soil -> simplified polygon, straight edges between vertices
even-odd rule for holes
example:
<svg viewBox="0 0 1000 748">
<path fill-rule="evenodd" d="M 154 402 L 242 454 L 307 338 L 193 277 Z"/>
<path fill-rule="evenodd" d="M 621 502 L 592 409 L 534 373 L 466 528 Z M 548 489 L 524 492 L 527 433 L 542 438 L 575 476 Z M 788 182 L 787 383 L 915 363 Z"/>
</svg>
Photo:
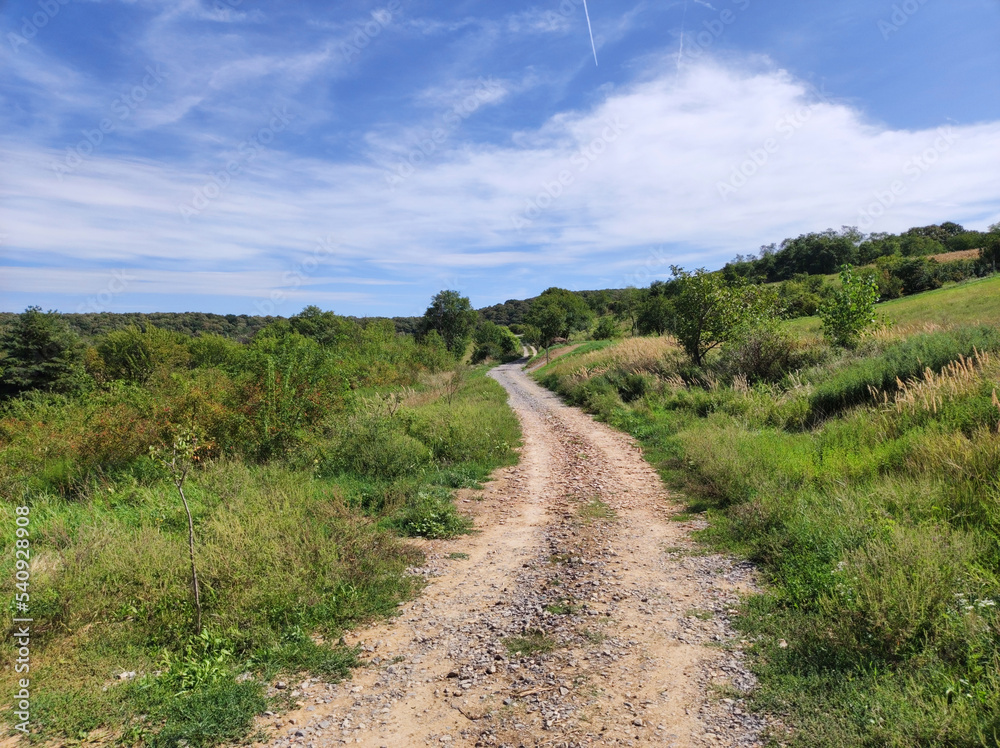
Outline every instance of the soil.
<svg viewBox="0 0 1000 748">
<path fill-rule="evenodd" d="M 755 685 L 729 621 L 744 594 L 753 590 L 753 568 L 721 556 L 706 554 L 689 537 L 700 521 L 678 521 L 682 507 L 671 497 L 632 439 L 565 405 L 532 381 L 517 363 L 497 367 L 490 373 L 507 391 L 525 433 L 520 465 L 498 471 L 482 491 L 461 491 L 458 505 L 474 519 L 477 532 L 457 539 L 419 542 L 427 557 L 426 567 L 410 570 L 428 580 L 419 598 L 402 605 L 397 618 L 346 637 L 348 643 L 362 646 L 367 666 L 354 671 L 352 680 L 333 685 L 318 679 L 272 684 L 272 693 L 290 692 L 297 710 L 261 719 L 260 727 L 273 737 L 260 746 L 319 748 L 344 744 L 392 748 L 412 746 L 742 746 L 759 746 L 764 719 L 748 713 L 743 697 Z"/>
</svg>

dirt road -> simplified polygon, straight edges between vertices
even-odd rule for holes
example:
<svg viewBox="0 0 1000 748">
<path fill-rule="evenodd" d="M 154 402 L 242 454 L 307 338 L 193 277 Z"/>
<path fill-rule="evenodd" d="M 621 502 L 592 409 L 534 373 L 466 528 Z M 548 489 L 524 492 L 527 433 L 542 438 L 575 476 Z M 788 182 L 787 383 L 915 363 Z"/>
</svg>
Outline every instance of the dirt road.
<svg viewBox="0 0 1000 748">
<path fill-rule="evenodd" d="M 507 390 L 525 431 L 521 464 L 501 471 L 482 492 L 464 492 L 458 502 L 475 520 L 478 532 L 455 540 L 423 542 L 429 565 L 413 572 L 428 576 L 428 584 L 420 598 L 402 607 L 398 618 L 348 638 L 364 647 L 369 664 L 339 686 L 316 681 L 287 684 L 301 707 L 294 713 L 268 719 L 261 724 L 275 736 L 267 745 L 321 748 L 346 744 L 394 748 L 413 746 L 754 746 L 762 724 L 746 712 L 739 693 L 752 686 L 727 617 L 750 582 L 750 569 L 720 557 L 700 554 L 688 538 L 693 523 L 671 521 L 678 510 L 632 440 L 568 406 L 530 380 L 516 363 L 491 372 Z"/>
</svg>

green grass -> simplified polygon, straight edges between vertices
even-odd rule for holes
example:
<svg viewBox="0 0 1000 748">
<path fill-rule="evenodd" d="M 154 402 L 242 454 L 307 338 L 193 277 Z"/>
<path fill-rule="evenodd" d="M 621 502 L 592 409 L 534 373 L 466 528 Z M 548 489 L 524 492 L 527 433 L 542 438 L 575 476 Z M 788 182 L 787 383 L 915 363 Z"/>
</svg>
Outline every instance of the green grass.
<svg viewBox="0 0 1000 748">
<path fill-rule="evenodd" d="M 698 536 L 708 547 L 753 559 L 761 569 L 766 591 L 747 599 L 736 622 L 750 644 L 751 661 L 760 685 L 750 698 L 755 708 L 779 715 L 789 733 L 776 728 L 770 739 L 776 745 L 836 748 L 842 746 L 980 746 L 1000 743 L 1000 422 L 1000 406 L 993 393 L 1000 388 L 1000 279 L 994 278 L 899 300 L 890 305 L 911 333 L 879 336 L 854 352 L 822 352 L 816 364 L 781 383 L 734 389 L 708 374 L 678 386 L 676 373 L 651 367 L 642 351 L 653 343 L 633 343 L 634 360 L 622 356 L 624 345 L 588 359 L 589 377 L 576 368 L 555 366 L 541 381 L 639 439 L 652 465 L 688 500 L 688 511 L 706 511 L 710 526 Z M 653 379 L 642 395 L 628 402 L 621 384 L 640 365 Z M 995 352 L 919 385 L 925 367 L 939 373 L 945 364 L 974 350 Z M 881 389 L 882 404 L 876 405 L 868 388 Z M 707 619 L 709 611 L 693 610 L 687 614 Z M 897 379 L 910 381 L 901 393 Z"/>
<path fill-rule="evenodd" d="M 345 630 L 391 614 L 420 588 L 405 569 L 422 559 L 399 535 L 446 537 L 470 530 L 470 522 L 454 508 L 453 489 L 480 485 L 497 466 L 514 463 L 521 432 L 502 388 L 481 369 L 471 372 L 449 402 L 443 390 L 424 387 L 412 406 L 393 406 L 386 389 L 369 388 L 345 411 L 331 414 L 328 424 L 298 436 L 299 450 L 285 459 L 259 464 L 237 457 L 216 456 L 193 469 L 184 487 L 195 523 L 196 555 L 205 627 L 202 637 L 195 637 L 187 542 L 187 518 L 174 487 L 160 468 L 144 458 L 118 472 L 79 473 L 76 450 L 89 443 L 88 403 L 70 398 L 38 398 L 12 403 L 0 417 L 0 456 L 6 458 L 0 477 L 30 509 L 32 649 L 32 743 L 63 742 L 100 731 L 133 746 L 208 746 L 245 741 L 256 714 L 283 706 L 265 699 L 266 685 L 280 674 L 310 673 L 337 680 L 358 663 L 356 650 L 334 644 Z M 115 399 L 162 408 L 162 393 L 132 389 L 95 398 L 105 405 Z M 0 644 L 0 690 L 13 688 L 16 651 L 10 638 Z M 7 548 L 15 543 L 14 501 L 0 504 L 0 539 Z M 0 558 L 4 590 L 13 600 L 13 553 Z M 46 460 L 39 446 L 48 433 L 59 460 Z M 56 469 L 86 476 L 83 481 L 52 481 Z M 137 672 L 135 680 L 118 680 L 118 673 Z"/>
<path fill-rule="evenodd" d="M 714 616 L 714 612 L 709 610 L 697 609 L 690 609 L 685 612 L 685 617 L 694 618 L 703 621 L 713 620 Z"/>
<path fill-rule="evenodd" d="M 558 360 L 564 362 L 578 357 L 594 351 L 602 350 L 615 342 L 614 340 L 600 340 L 598 341 L 588 341 L 580 343 L 571 342 L 560 346 L 554 346 L 550 349 L 550 353 L 560 349 L 575 346 L 574 349 L 559 356 Z M 543 349 L 539 354 L 528 362 L 530 364 L 545 360 L 545 353 Z M 548 366 L 552 365 L 554 361 L 540 368 L 543 370 Z"/>
<path fill-rule="evenodd" d="M 584 522 L 605 521 L 613 521 L 617 519 L 617 515 L 612 508 L 608 506 L 605 502 L 595 498 L 583 505 L 578 509 L 577 514 Z"/>
<path fill-rule="evenodd" d="M 927 325 L 950 327 L 958 325 L 1000 325 L 1000 275 L 974 280 L 915 295 L 889 301 L 876 306 L 878 314 L 900 328 L 913 329 Z M 817 316 L 787 321 L 783 327 L 797 337 L 817 337 L 820 333 L 820 321 Z"/>
<path fill-rule="evenodd" d="M 569 599 L 565 599 L 555 603 L 551 604 L 545 607 L 546 611 L 554 615 L 570 615 L 574 614 L 580 610 L 581 606 Z"/>
<path fill-rule="evenodd" d="M 553 638 L 541 630 L 532 630 L 521 636 L 509 637 L 503 640 L 504 645 L 512 656 L 529 658 L 554 651 L 558 646 L 558 642 Z"/>
</svg>

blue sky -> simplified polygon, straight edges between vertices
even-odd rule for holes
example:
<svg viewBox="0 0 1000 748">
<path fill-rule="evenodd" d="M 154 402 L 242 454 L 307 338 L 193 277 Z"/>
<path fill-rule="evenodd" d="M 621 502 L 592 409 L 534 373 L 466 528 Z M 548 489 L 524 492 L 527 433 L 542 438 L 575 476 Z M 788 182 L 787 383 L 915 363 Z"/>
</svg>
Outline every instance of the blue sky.
<svg viewBox="0 0 1000 748">
<path fill-rule="evenodd" d="M 580 289 L 642 285 L 669 275 L 669 265 L 718 267 L 734 256 L 803 232 L 854 224 L 871 233 L 952 220 L 980 230 L 1000 220 L 1000 4 L 997 0 L 805 3 L 780 0 L 641 0 L 632 4 L 588 0 L 599 65 L 595 65 L 582 0 L 495 3 L 389 0 L 324 3 L 301 0 L 9 0 L 0 9 L 0 310 L 17 312 L 30 304 L 67 311 L 189 311 L 292 315 L 308 304 L 356 315 L 419 315 L 438 289 L 458 288 L 478 306 L 532 296 L 551 285 Z"/>
</svg>

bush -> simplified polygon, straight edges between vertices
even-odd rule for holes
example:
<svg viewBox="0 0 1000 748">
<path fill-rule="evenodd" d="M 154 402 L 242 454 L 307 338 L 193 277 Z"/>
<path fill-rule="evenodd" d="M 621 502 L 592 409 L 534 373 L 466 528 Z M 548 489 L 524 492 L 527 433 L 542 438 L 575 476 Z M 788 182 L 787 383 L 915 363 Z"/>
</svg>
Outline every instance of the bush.
<svg viewBox="0 0 1000 748">
<path fill-rule="evenodd" d="M 943 626 L 949 608 L 966 588 L 976 549 L 970 538 L 945 526 L 895 527 L 848 554 L 836 570 L 836 588 L 822 599 L 821 608 L 833 630 L 832 637 L 838 647 L 855 653 L 856 658 L 895 659 L 920 650 L 937 629 Z"/>
<path fill-rule="evenodd" d="M 823 335 L 836 345 L 850 348 L 856 346 L 864 332 L 876 323 L 875 306 L 879 298 L 877 281 L 872 274 L 854 274 L 851 265 L 845 265 L 840 272 L 841 288 L 835 291 L 820 308 L 819 313 L 822 320 Z"/>
<path fill-rule="evenodd" d="M 522 349 L 521 342 L 508 328 L 497 325 L 490 321 L 484 321 L 476 331 L 474 337 L 475 346 L 472 358 L 472 363 L 480 363 L 488 359 L 499 361 L 510 361 L 520 357 Z"/>
<path fill-rule="evenodd" d="M 190 359 L 186 336 L 161 330 L 151 324 L 144 329 L 133 326 L 108 333 L 96 346 L 100 361 L 99 376 L 107 381 L 121 380 L 133 384 L 144 384 L 158 371 L 167 371 L 186 367 Z"/>
<path fill-rule="evenodd" d="M 402 534 L 415 537 L 446 538 L 469 531 L 472 522 L 458 513 L 448 491 L 431 489 L 419 492 L 390 522 L 390 526 L 396 527 Z"/>
<path fill-rule="evenodd" d="M 370 478 L 391 479 L 416 473 L 429 463 L 432 456 L 430 450 L 417 439 L 395 430 L 387 424 L 380 426 L 370 423 L 354 423 L 341 436 L 341 440 L 331 457 L 321 465 L 321 474 L 334 475 L 341 473 L 352 473 Z"/>
<path fill-rule="evenodd" d="M 229 339 L 217 334 L 206 334 L 192 339 L 187 346 L 191 356 L 191 364 L 196 367 L 217 368 L 229 370 L 237 367 L 244 351 L 244 347 Z"/>
<path fill-rule="evenodd" d="M 758 327 L 748 331 L 737 340 L 724 348 L 720 362 L 720 369 L 731 377 L 742 374 L 751 382 L 777 382 L 789 371 L 796 368 L 795 347 L 793 342 L 787 334 L 770 327 Z"/>
<path fill-rule="evenodd" d="M 596 327 L 593 333 L 594 340 L 610 340 L 621 336 L 621 332 L 618 324 L 613 316 L 605 316 L 600 318 Z"/>
</svg>

